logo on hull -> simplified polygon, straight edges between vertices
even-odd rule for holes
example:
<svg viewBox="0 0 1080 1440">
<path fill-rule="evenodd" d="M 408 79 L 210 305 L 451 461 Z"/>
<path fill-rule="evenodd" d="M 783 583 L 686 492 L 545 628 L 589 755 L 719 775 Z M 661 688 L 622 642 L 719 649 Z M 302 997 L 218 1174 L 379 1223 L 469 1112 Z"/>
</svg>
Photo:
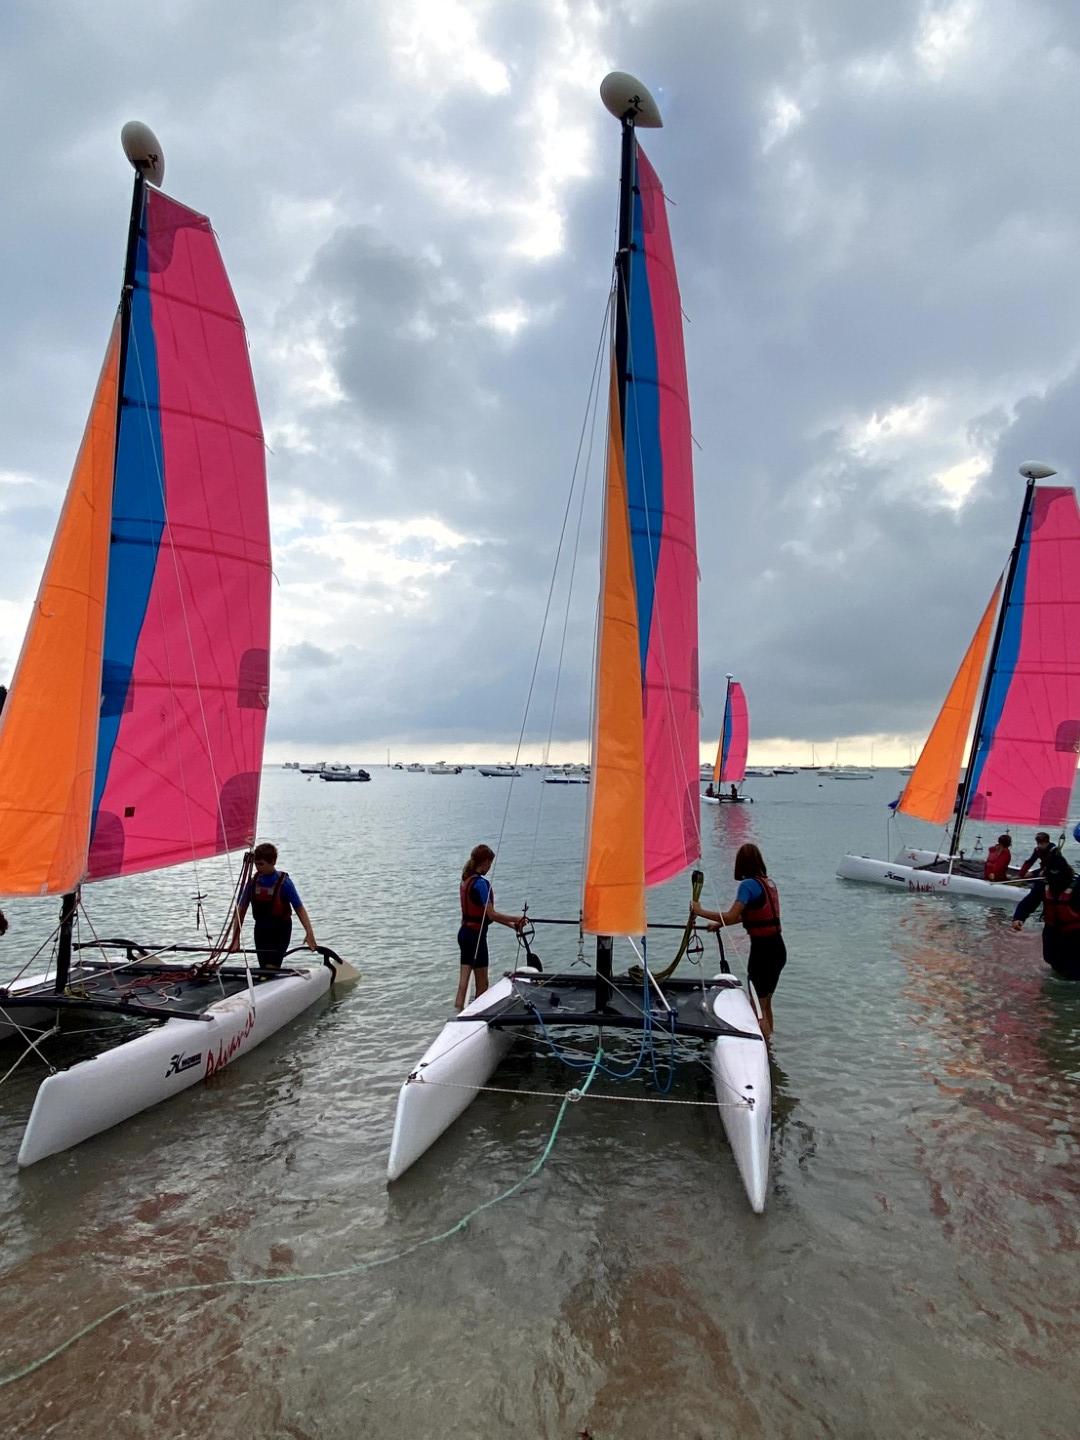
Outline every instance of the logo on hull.
<svg viewBox="0 0 1080 1440">
<path fill-rule="evenodd" d="M 172 1056 L 170 1066 L 166 1072 L 166 1079 L 170 1076 L 180 1074 L 199 1064 L 202 1057 L 202 1051 L 186 1056 L 181 1052 Z"/>
</svg>

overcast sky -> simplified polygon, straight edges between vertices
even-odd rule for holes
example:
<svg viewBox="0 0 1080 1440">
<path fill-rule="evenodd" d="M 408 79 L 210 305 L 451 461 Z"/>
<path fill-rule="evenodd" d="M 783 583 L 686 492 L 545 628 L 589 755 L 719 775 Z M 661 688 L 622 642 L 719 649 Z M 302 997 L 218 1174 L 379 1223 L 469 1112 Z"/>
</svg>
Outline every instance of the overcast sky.
<svg viewBox="0 0 1080 1440">
<path fill-rule="evenodd" d="M 131 178 L 117 139 L 126 118 L 146 119 L 164 142 L 168 192 L 212 217 L 247 325 L 268 443 L 276 570 L 271 757 L 427 757 L 510 752 L 520 724 L 606 303 L 617 195 L 618 127 L 597 98 L 601 77 L 615 67 L 638 73 L 661 103 L 666 127 L 643 138 L 667 191 L 683 296 L 694 430 L 701 576 L 703 738 L 715 736 L 727 670 L 745 681 L 755 735 L 819 743 L 878 735 L 878 758 L 903 758 L 929 725 L 1010 548 L 1022 493 L 1021 461 L 1044 460 L 1074 484 L 1078 447 L 1080 8 L 1055 0 L 628 0 L 617 4 L 534 0 L 355 0 L 351 3 L 174 0 L 167 6 L 13 0 L 0 9 L 2 373 L 0 402 L 0 679 L 10 675 L 87 411 L 118 293 Z M 562 753 L 586 733 L 599 495 L 588 491 L 555 731 Z M 560 599 L 529 737 L 544 740 L 563 607 Z"/>
</svg>

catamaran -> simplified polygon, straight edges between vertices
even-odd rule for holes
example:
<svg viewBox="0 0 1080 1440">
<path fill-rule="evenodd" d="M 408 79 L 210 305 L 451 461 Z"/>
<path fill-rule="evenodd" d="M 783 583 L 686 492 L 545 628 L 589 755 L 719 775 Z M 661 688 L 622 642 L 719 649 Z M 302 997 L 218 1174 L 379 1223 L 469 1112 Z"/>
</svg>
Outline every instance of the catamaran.
<svg viewBox="0 0 1080 1440">
<path fill-rule="evenodd" d="M 708 1051 L 717 1104 L 752 1208 L 761 1212 L 766 1202 L 772 1097 L 767 1049 L 748 994 L 723 963 L 714 979 L 671 978 L 686 946 L 660 971 L 649 966 L 645 889 L 681 872 L 700 856 L 697 577 L 691 438 L 679 294 L 661 183 L 637 141 L 636 130 L 662 124 L 654 99 L 634 77 L 614 72 L 602 82 L 601 97 L 622 128 L 620 207 L 611 307 L 611 374 L 592 737 L 592 774 L 580 933 L 596 937 L 595 973 L 546 974 L 525 962 L 450 1020 L 400 1088 L 388 1165 L 389 1179 L 397 1180 L 463 1112 L 521 1032 L 545 1038 L 555 1056 L 573 1064 L 556 1037 L 567 1030 L 627 1031 L 639 1038 L 635 1059 L 604 1069 L 612 1079 L 651 1074 L 663 1090 L 673 1079 L 678 1038 L 701 1040 Z M 643 963 L 636 974 L 613 974 L 615 939 Z M 694 937 L 688 921 L 683 942 Z"/>
<path fill-rule="evenodd" d="M 896 806 L 897 812 L 946 826 L 956 812 L 945 847 L 937 851 L 902 846 L 892 862 L 851 854 L 844 856 L 836 871 L 841 878 L 872 882 L 908 892 L 955 895 L 996 903 L 1014 904 L 1020 878 L 1015 868 L 1004 881 L 985 880 L 981 862 L 966 855 L 961 845 L 964 820 L 1058 828 L 1065 824 L 1076 772 L 1080 733 L 1080 513 L 1073 488 L 1037 484 L 1057 473 L 1046 465 L 1026 464 L 1019 471 L 1027 481 L 1014 546 L 920 756 Z M 957 780 L 977 704 L 969 762 L 957 793 Z"/>
<path fill-rule="evenodd" d="M 0 989 L 0 1035 L 49 1058 L 51 1072 L 38 1089 L 17 1159 L 24 1167 L 75 1144 L 221 1071 L 326 994 L 339 959 L 329 949 L 274 972 L 229 953 L 231 910 L 215 943 L 200 947 L 99 939 L 84 915 L 85 885 L 250 848 L 254 840 L 269 693 L 270 547 L 263 436 L 242 322 L 209 220 L 162 193 L 162 149 L 147 126 L 131 121 L 121 132 L 125 152 L 136 170 L 121 300 L 83 438 L 0 725 L 0 896 L 62 896 L 53 954 L 44 972 L 30 973 L 36 957 Z M 64 1070 L 54 1048 L 72 1021 L 104 1014 L 124 1018 L 120 1042 Z M 236 879 L 235 900 L 251 871 L 246 862 Z"/>
<path fill-rule="evenodd" d="M 746 797 L 738 793 L 737 787 L 745 778 L 749 736 L 748 710 L 743 687 L 728 673 L 723 719 L 715 764 L 712 771 L 712 782 L 701 798 L 704 803 L 712 804 L 731 803 L 744 803 Z M 726 794 L 721 789 L 722 784 L 729 787 Z"/>
</svg>

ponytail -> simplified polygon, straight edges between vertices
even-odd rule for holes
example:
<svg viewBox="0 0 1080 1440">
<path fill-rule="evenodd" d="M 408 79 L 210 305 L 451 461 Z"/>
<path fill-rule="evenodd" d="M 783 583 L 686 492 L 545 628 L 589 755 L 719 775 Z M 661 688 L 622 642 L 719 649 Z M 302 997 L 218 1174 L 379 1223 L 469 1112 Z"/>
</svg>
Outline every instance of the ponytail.
<svg viewBox="0 0 1080 1440">
<path fill-rule="evenodd" d="M 478 844 L 471 852 L 462 872 L 462 883 L 478 873 L 480 865 L 495 858 L 493 850 L 487 844 Z"/>
</svg>

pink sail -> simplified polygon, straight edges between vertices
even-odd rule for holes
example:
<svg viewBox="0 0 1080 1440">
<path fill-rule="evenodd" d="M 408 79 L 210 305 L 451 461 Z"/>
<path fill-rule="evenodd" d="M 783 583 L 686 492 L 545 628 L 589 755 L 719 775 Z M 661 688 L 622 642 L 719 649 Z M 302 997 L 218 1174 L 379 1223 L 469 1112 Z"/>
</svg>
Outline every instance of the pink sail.
<svg viewBox="0 0 1080 1440">
<path fill-rule="evenodd" d="M 634 248 L 631 259 L 628 379 L 626 389 L 625 448 L 642 658 L 646 794 L 645 883 L 659 884 L 700 856 L 697 565 L 690 420 L 680 298 L 662 185 L 639 146 L 633 222 Z"/>
<path fill-rule="evenodd" d="M 721 782 L 739 783 L 744 781 L 748 749 L 749 733 L 748 709 L 744 689 L 738 681 L 732 681 L 729 687 L 725 712 L 723 733 L 721 738 L 722 756 L 717 779 Z"/>
<path fill-rule="evenodd" d="M 250 844 L 254 836 L 269 689 L 270 551 L 263 439 L 243 325 L 208 219 L 150 189 L 146 190 L 122 383 L 123 403 L 117 448 L 93 830 L 88 875 L 93 879 L 142 871 Z"/>
<path fill-rule="evenodd" d="M 1061 487 L 1036 487 L 1018 558 L 1014 582 L 1002 624 L 1001 639 L 987 694 L 986 710 L 976 755 L 967 813 L 972 819 L 1057 827 L 1066 821 L 1075 776 L 1080 738 L 1080 514 L 1073 489 Z"/>
</svg>

